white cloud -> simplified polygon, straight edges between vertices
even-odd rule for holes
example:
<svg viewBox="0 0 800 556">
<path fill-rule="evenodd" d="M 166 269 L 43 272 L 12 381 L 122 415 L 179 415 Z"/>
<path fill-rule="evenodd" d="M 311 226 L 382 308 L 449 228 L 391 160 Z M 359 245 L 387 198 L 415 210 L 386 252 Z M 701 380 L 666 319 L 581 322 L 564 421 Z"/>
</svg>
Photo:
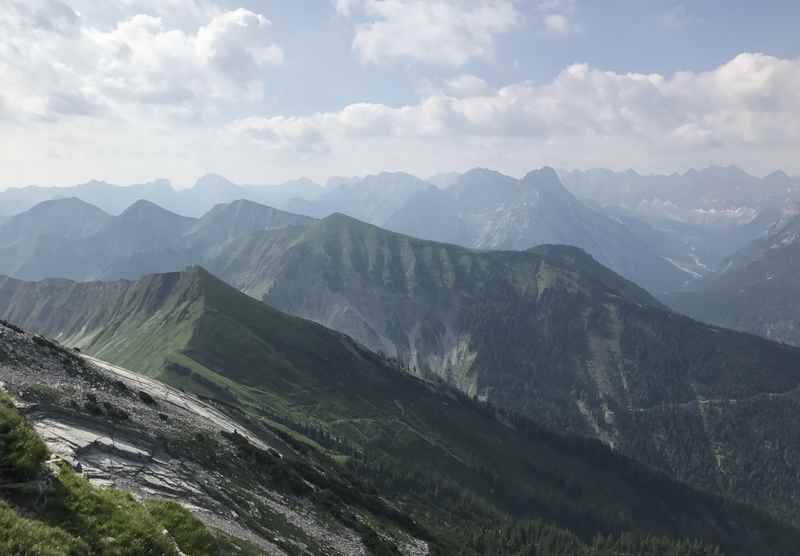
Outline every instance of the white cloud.
<svg viewBox="0 0 800 556">
<path fill-rule="evenodd" d="M 567 17 L 562 14 L 549 14 L 544 17 L 544 24 L 546 29 L 550 32 L 557 35 L 566 35 L 570 33 L 570 23 Z"/>
<path fill-rule="evenodd" d="M 363 62 L 378 64 L 401 59 L 409 59 L 441 66 L 460 67 L 474 59 L 491 60 L 494 54 L 496 36 L 511 30 L 521 22 L 521 15 L 513 0 L 337 0 L 336 6 L 339 13 L 352 17 L 357 15 L 366 20 L 356 25 L 353 47 Z"/>
<path fill-rule="evenodd" d="M 682 4 L 678 4 L 671 8 L 661 14 L 661 24 L 668 29 L 679 30 L 702 22 L 702 18 L 692 14 L 686 6 Z"/>
<path fill-rule="evenodd" d="M 450 97 L 461 98 L 477 96 L 481 96 L 490 93 L 491 89 L 485 80 L 477 76 L 469 74 L 463 74 L 444 81 L 445 91 Z"/>
<path fill-rule="evenodd" d="M 568 145 L 636 145 L 656 157 L 682 153 L 741 148 L 759 149 L 800 147 L 800 96 L 800 59 L 786 60 L 760 54 L 744 53 L 710 72 L 681 72 L 671 76 L 603 71 L 584 64 L 571 65 L 549 84 L 518 83 L 489 92 L 477 89 L 472 97 L 441 91 L 412 105 L 393 107 L 380 104 L 353 104 L 337 112 L 320 113 L 304 118 L 260 120 L 256 117 L 237 124 L 236 131 L 268 127 L 270 137 L 280 137 L 280 148 L 292 148 L 292 135 L 298 135 L 301 150 L 312 136 L 316 152 L 327 152 L 320 144 L 347 149 L 353 141 L 412 140 L 421 145 L 440 140 L 462 145 L 475 140 L 488 141 L 523 142 L 528 145 L 564 145 L 567 154 L 575 154 Z M 623 147 L 619 155 L 630 157 Z M 301 135 L 292 130 L 303 129 Z"/>
<path fill-rule="evenodd" d="M 282 50 L 269 40 L 269 21 L 263 16 L 244 9 L 217 13 L 190 31 L 168 26 L 162 17 L 140 14 L 124 19 L 107 29 L 101 29 L 64 3 L 54 0 L 27 2 L 4 0 L 0 7 L 0 72 L 4 79 L 2 95 L 6 113 L 20 121 L 57 119 L 65 116 L 102 114 L 138 118 L 143 110 L 180 118 L 198 118 L 214 113 L 220 105 L 256 101 L 263 97 L 264 69 L 282 63 Z M 177 0 L 163 3 L 162 7 L 175 7 Z"/>
<path fill-rule="evenodd" d="M 456 98 L 464 98 L 491 94 L 493 90 L 484 78 L 471 74 L 461 74 L 448 78 L 436 80 L 428 79 L 423 81 L 418 88 L 419 95 L 423 98 L 433 96 L 448 96 Z"/>
</svg>

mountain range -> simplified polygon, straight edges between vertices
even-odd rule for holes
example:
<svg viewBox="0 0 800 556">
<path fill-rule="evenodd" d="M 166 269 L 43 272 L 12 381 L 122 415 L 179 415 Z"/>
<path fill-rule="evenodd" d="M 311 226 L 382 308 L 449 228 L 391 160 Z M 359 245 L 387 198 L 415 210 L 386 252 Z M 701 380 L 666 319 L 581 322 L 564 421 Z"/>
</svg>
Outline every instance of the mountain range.
<svg viewBox="0 0 800 556">
<path fill-rule="evenodd" d="M 688 239 L 670 229 L 656 229 L 636 215 L 608 213 L 605 209 L 579 200 L 563 187 L 554 171 L 545 168 L 529 173 L 522 181 L 484 168 L 446 176 L 444 189 L 405 173 L 386 173 L 357 178 L 332 178 L 324 188 L 303 180 L 272 187 L 237 186 L 220 176 L 212 175 L 202 177 L 192 189 L 175 191 L 164 181 L 156 185 L 120 187 L 97 183 L 73 188 L 32 188 L 10 189 L 0 195 L 0 206 L 11 212 L 22 207 L 20 199 L 49 198 L 56 195 L 77 197 L 113 214 L 120 214 L 139 196 L 178 214 L 199 217 L 216 205 L 244 199 L 317 218 L 340 212 L 367 222 L 419 237 L 477 248 L 523 249 L 546 243 L 561 243 L 579 246 L 613 269 L 658 294 L 679 289 L 708 271 L 702 259 L 715 256 L 696 252 Z"/>
<path fill-rule="evenodd" d="M 47 296 L 31 297 L 31 324 L 60 326 L 62 345 L 80 344 L 85 349 L 180 388 L 166 391 L 130 372 L 77 354 L 48 339 L 27 335 L 18 326 L 0 325 L 4 383 L 31 407 L 31 418 L 64 435 L 78 425 L 84 439 L 112 426 L 119 448 L 98 443 L 92 464 L 115 470 L 123 484 L 125 466 L 145 466 L 130 488 L 144 477 L 158 478 L 151 466 L 167 466 L 179 456 L 185 470 L 168 485 L 153 483 L 160 493 L 172 488 L 177 499 L 215 501 L 216 511 L 236 515 L 237 533 L 288 551 L 299 544 L 309 553 L 438 554 L 491 554 L 541 551 L 549 555 L 635 553 L 716 554 L 713 544 L 730 554 L 792 554 L 800 534 L 752 509 L 676 483 L 596 443 L 553 434 L 520 417 L 472 400 L 443 385 L 414 378 L 341 334 L 278 311 L 233 289 L 198 267 L 179 273 L 152 275 L 135 282 L 85 283 L 54 282 L 22 287 L 55 288 L 62 294 L 47 308 Z M 191 482 L 203 478 L 203 488 L 192 495 L 177 489 L 177 478 Z M 35 375 L 63 383 L 61 388 L 40 385 Z M 93 513 L 91 521 L 101 531 L 104 518 Z M 94 508 L 85 504 L 72 510 L 80 515 Z M 183 421 L 194 410 L 207 418 Z M 350 548 L 335 544 L 336 539 L 348 539 Z M 70 521 L 54 521 L 70 532 Z M 78 450 L 78 458 L 86 458 L 90 450 Z M 73 481 L 62 471 L 58 481 Z"/>
<path fill-rule="evenodd" d="M 100 181 L 93 181 L 73 186 L 47 187 L 36 186 L 12 187 L 0 192 L 0 216 L 7 218 L 25 211 L 44 201 L 74 197 L 94 205 L 111 214 L 119 214 L 139 200 L 146 200 L 172 211 L 186 216 L 199 217 L 218 204 L 244 199 L 279 207 L 286 205 L 294 198 L 313 200 L 323 192 L 323 187 L 305 178 L 293 180 L 277 185 L 262 186 L 254 185 L 238 185 L 218 174 L 209 174 L 200 178 L 191 188 L 175 189 L 169 181 L 163 179 L 143 184 L 120 186 Z"/>
<path fill-rule="evenodd" d="M 76 197 L 42 202 L 28 211 L 12 217 L 0 224 L 0 272 L 28 279 L 62 277 L 83 280 L 114 276 L 124 268 L 138 276 L 152 270 L 146 267 L 131 268 L 144 252 L 151 258 L 163 259 L 175 264 L 173 256 L 176 252 L 191 253 L 222 244 L 231 238 L 257 230 L 309 223 L 311 219 L 247 201 L 239 201 L 214 207 L 201 218 L 190 218 L 173 213 L 149 201 L 137 201 L 117 216 L 110 215 Z"/>
<path fill-rule="evenodd" d="M 445 381 L 468 395 L 523 414 L 555 431 L 567 431 L 595 438 L 680 480 L 757 504 L 788 520 L 797 515 L 794 442 L 798 429 L 788 424 L 785 415 L 796 410 L 795 390 L 800 386 L 800 351 L 751 336 L 701 324 L 669 311 L 647 292 L 604 267 L 576 247 L 544 246 L 527 251 L 480 251 L 398 235 L 340 214 L 310 224 L 252 233 L 226 243 L 224 248 L 204 254 L 200 261 L 227 283 L 277 308 L 343 332 L 420 378 Z M 0 315 L 116 362 L 159 374 L 167 338 L 162 333 L 164 315 L 174 315 L 173 327 L 183 327 L 192 314 L 188 306 L 165 310 L 161 295 L 135 294 L 128 281 L 83 284 L 60 280 L 28 283 L 6 278 L 0 285 Z M 158 320 L 136 316 L 136 307 L 149 307 Z M 769 437 L 776 441 L 759 451 L 751 450 Z M 220 346 L 236 340 L 220 331 Z M 257 342 L 243 353 L 260 354 Z M 743 426 L 748 435 L 731 433 Z M 246 368 L 266 356 L 255 356 Z"/>
<path fill-rule="evenodd" d="M 763 237 L 781 216 L 782 211 L 800 199 L 800 179 L 791 177 L 779 170 L 761 178 L 754 177 L 735 166 L 713 166 L 708 168 L 666 175 L 643 175 L 631 170 L 621 172 L 599 169 L 580 171 L 560 171 L 559 175 L 568 189 L 584 200 L 597 204 L 601 209 L 636 217 L 690 248 L 691 253 L 700 264 L 693 270 L 704 269 L 700 277 L 720 269 L 723 262 L 734 253 L 756 239 Z"/>
<path fill-rule="evenodd" d="M 699 282 L 691 291 L 679 292 L 666 296 L 664 300 L 676 309 L 704 321 L 757 334 L 778 341 L 800 346 L 800 307 L 797 303 L 800 293 L 800 218 L 796 207 L 792 207 L 773 227 L 768 235 L 753 242 L 724 261 L 722 270 Z"/>
<path fill-rule="evenodd" d="M 418 237 L 481 249 L 526 249 L 543 244 L 564 244 L 580 247 L 617 272 L 653 291 L 660 292 L 678 289 L 693 276 L 684 268 L 693 264 L 688 258 L 681 263 L 672 262 L 657 244 L 647 242 L 641 234 L 634 234 L 628 225 L 586 205 L 564 188 L 555 172 L 550 167 L 528 173 L 521 181 L 486 169 L 473 170 L 462 175 L 447 189 L 428 188 L 414 196 L 384 224 L 386 228 Z"/>
</svg>

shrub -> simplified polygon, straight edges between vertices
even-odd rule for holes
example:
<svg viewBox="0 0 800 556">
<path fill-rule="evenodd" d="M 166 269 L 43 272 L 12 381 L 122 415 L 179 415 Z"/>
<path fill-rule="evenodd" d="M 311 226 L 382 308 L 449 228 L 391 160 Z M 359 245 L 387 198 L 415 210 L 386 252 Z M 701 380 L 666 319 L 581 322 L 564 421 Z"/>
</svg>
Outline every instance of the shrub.
<svg viewBox="0 0 800 556">
<path fill-rule="evenodd" d="M 46 446 L 16 408 L 8 396 L 0 392 L 0 473 L 7 475 L 17 480 L 29 480 L 35 478 L 39 473 L 48 454 Z"/>
<path fill-rule="evenodd" d="M 84 539 L 93 548 L 88 554 L 139 556 L 163 555 L 174 556 L 178 553 L 171 539 L 163 534 L 163 528 L 147 509 L 130 495 L 114 489 L 98 489 L 91 486 L 88 481 L 63 465 L 44 514 L 48 522 Z"/>
<path fill-rule="evenodd" d="M 0 500 L 0 554 L 20 556 L 83 556 L 90 553 L 89 546 L 81 540 L 61 530 L 47 525 L 41 522 L 21 517 L 11 508 Z"/>
<path fill-rule="evenodd" d="M 219 542 L 198 519 L 182 506 L 174 502 L 158 500 L 150 500 L 145 503 L 148 510 L 169 533 L 184 553 L 194 556 L 215 556 L 220 553 Z"/>
</svg>

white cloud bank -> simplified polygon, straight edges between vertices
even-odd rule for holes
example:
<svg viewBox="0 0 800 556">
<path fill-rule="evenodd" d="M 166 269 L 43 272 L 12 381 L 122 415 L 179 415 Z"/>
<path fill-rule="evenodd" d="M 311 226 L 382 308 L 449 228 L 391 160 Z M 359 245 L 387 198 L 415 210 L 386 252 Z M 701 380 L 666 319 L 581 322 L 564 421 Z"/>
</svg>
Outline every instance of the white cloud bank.
<svg viewBox="0 0 800 556">
<path fill-rule="evenodd" d="M 161 16 L 143 14 L 133 15 L 108 29 L 99 29 L 66 4 L 56 0 L 0 0 L 0 73 L 3 77 L 3 87 L 0 91 L 0 116 L 18 121 L 57 120 L 65 116 L 98 115 L 139 118 L 142 111 L 154 111 L 170 117 L 199 119 L 214 113 L 221 106 L 263 99 L 263 70 L 283 62 L 283 51 L 269 40 L 270 21 L 262 15 L 241 9 L 209 15 L 205 22 L 189 32 L 167 25 Z M 174 2 L 165 2 L 164 7 L 173 8 Z"/>
<path fill-rule="evenodd" d="M 755 53 L 745 53 L 708 72 L 681 72 L 671 75 L 608 72 L 581 63 L 567 67 L 550 84 L 518 83 L 487 92 L 471 77 L 462 78 L 467 86 L 436 93 L 416 104 L 397 107 L 368 103 L 351 104 L 336 112 L 321 113 L 301 118 L 246 118 L 233 123 L 231 129 L 271 148 L 293 148 L 303 152 L 336 153 L 336 146 L 380 140 L 465 144 L 471 141 L 491 141 L 549 150 L 556 145 L 568 149 L 558 157 L 581 156 L 575 147 L 594 148 L 620 159 L 606 162 L 609 166 L 638 165 L 637 151 L 651 153 L 651 157 L 673 157 L 683 153 L 733 152 L 738 148 L 783 150 L 800 146 L 800 59 L 788 60 Z M 481 94 L 463 95 L 473 87 Z"/>
<path fill-rule="evenodd" d="M 317 178 L 398 168 L 424 175 L 481 165 L 518 175 L 539 165 L 633 167 L 641 170 L 672 171 L 695 165 L 738 163 L 755 172 L 781 168 L 800 174 L 800 61 L 746 52 L 713 69 L 667 75 L 611 72 L 584 64 L 573 64 L 545 83 L 522 82 L 496 88 L 479 75 L 454 70 L 471 60 L 492 58 L 497 35 L 518 24 L 518 4 L 510 1 L 339 0 L 338 11 L 355 20 L 356 54 L 368 61 L 420 60 L 446 68 L 433 68 L 417 102 L 399 106 L 363 101 L 332 111 L 300 115 L 275 112 L 269 93 L 270 79 L 283 60 L 283 49 L 273 41 L 268 17 L 245 9 L 224 9 L 204 0 L 111 0 L 101 3 L 85 0 L 0 0 L 0 137 L 0 184 L 75 182 L 94 177 L 125 182 L 167 176 L 185 184 L 206 171 L 217 171 L 240 181 L 261 182 L 306 175 Z M 573 32 L 574 5 L 569 0 L 540 0 L 525 14 L 543 29 L 547 16 L 562 14 Z M 485 20 L 473 19 L 463 6 L 487 9 Z"/>
</svg>

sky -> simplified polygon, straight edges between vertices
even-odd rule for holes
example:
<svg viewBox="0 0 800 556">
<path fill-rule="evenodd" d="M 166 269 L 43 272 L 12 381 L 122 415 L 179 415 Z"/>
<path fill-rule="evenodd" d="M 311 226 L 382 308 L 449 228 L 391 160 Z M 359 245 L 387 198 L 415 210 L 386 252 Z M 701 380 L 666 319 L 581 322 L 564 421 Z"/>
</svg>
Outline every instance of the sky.
<svg viewBox="0 0 800 556">
<path fill-rule="evenodd" d="M 309 0 L 0 0 L 0 185 L 67 185 L 98 179 L 125 185 L 166 177 L 178 186 L 191 184 L 204 173 L 219 173 L 238 183 L 271 184 L 303 176 L 316 179 L 400 170 L 424 176 L 482 166 L 519 176 L 536 167 L 635 169 L 642 172 L 671 172 L 712 165 L 735 164 L 759 176 L 779 168 L 800 175 L 800 2 L 730 0 Z"/>
</svg>

